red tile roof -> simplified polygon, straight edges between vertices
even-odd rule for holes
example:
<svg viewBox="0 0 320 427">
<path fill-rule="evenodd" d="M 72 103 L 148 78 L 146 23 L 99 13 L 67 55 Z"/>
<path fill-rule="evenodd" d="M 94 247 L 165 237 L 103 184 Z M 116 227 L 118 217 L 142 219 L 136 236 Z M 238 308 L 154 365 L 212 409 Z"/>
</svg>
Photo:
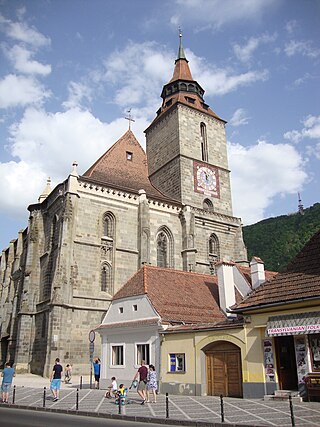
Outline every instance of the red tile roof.
<svg viewBox="0 0 320 427">
<path fill-rule="evenodd" d="M 176 60 L 175 65 L 174 72 L 172 77 L 170 81 L 171 82 L 178 80 L 182 80 L 193 81 L 193 78 L 189 67 L 188 62 L 185 58 L 181 58 Z"/>
<path fill-rule="evenodd" d="M 148 177 L 148 170 L 146 154 L 130 129 L 105 153 L 84 173 L 83 178 L 94 181 L 124 190 L 137 192 L 142 189 L 146 190 L 147 195 L 164 200 L 175 202 L 175 201 L 165 196 L 152 185 Z M 131 153 L 131 161 L 127 157 L 128 153 Z"/>
<path fill-rule="evenodd" d="M 291 303 L 300 300 L 320 298 L 320 231 L 315 234 L 296 257 L 288 266 L 285 272 L 277 274 L 274 278 L 265 282 L 251 293 L 239 304 L 232 308 L 236 311 L 254 309 L 268 305 L 283 303 Z"/>
<path fill-rule="evenodd" d="M 219 308 L 219 301 L 217 280 L 216 276 L 187 272 L 170 269 L 166 269 L 148 265 L 141 268 L 115 295 L 113 299 L 115 300 L 128 297 L 142 295 L 147 295 L 155 309 L 160 316 L 163 322 L 176 323 L 212 323 L 219 322 L 227 318 Z"/>
</svg>

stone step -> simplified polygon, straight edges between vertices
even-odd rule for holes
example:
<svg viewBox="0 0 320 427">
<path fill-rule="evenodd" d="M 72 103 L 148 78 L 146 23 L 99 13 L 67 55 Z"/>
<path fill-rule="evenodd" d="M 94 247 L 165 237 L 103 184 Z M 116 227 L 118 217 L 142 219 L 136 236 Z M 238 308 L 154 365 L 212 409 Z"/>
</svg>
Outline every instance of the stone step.
<svg viewBox="0 0 320 427">
<path fill-rule="evenodd" d="M 296 390 L 275 390 L 274 395 L 280 397 L 289 397 L 290 394 L 292 396 L 290 397 L 295 397 L 299 396 L 299 392 Z"/>
<path fill-rule="evenodd" d="M 274 394 L 275 395 L 265 395 L 264 397 L 264 401 L 288 401 L 289 399 L 289 395 L 291 394 L 282 394 L 278 395 Z M 292 395 L 292 402 L 294 402 L 298 403 L 303 401 L 302 397 L 298 395 L 294 395 L 293 397 Z"/>
</svg>

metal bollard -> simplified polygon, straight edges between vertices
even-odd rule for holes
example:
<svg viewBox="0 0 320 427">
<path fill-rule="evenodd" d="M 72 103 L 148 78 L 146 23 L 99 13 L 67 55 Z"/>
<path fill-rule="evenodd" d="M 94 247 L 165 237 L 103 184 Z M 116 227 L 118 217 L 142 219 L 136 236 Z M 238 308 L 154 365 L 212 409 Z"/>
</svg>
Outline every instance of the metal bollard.
<svg viewBox="0 0 320 427">
<path fill-rule="evenodd" d="M 80 391 L 82 388 L 83 378 L 84 377 L 80 376 Z"/>
<path fill-rule="evenodd" d="M 221 421 L 223 424 L 224 420 L 224 405 L 223 400 L 223 396 L 221 393 L 220 397 L 220 401 L 221 415 Z"/>
<path fill-rule="evenodd" d="M 168 393 L 166 393 L 166 418 L 169 418 L 169 402 Z"/>
<path fill-rule="evenodd" d="M 45 408 L 46 396 L 46 387 L 44 387 L 43 398 L 43 408 Z"/>
<path fill-rule="evenodd" d="M 77 387 L 76 396 L 76 409 L 78 412 L 79 404 L 79 390 Z"/>
<path fill-rule="evenodd" d="M 118 414 L 122 415 L 121 414 L 121 400 L 119 396 L 118 398 Z"/>
<path fill-rule="evenodd" d="M 290 408 L 291 420 L 291 425 L 294 426 L 295 426 L 295 420 L 293 410 L 292 396 L 290 394 L 289 397 L 289 404 Z"/>
<path fill-rule="evenodd" d="M 16 387 L 14 384 L 13 390 L 12 403 L 13 405 L 15 402 Z"/>
</svg>

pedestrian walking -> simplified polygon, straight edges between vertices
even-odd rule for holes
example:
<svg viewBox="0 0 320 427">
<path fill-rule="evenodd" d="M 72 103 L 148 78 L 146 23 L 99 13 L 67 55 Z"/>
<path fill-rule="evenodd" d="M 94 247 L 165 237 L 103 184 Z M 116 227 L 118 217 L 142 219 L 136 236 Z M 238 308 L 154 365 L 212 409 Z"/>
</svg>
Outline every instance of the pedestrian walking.
<svg viewBox="0 0 320 427">
<path fill-rule="evenodd" d="M 145 365 L 145 361 L 143 360 L 142 359 L 141 364 L 133 380 L 134 382 L 139 376 L 139 381 L 137 389 L 137 391 L 139 395 L 143 400 L 142 399 L 141 405 L 144 405 L 146 401 L 146 388 L 148 373 L 148 369 Z"/>
<path fill-rule="evenodd" d="M 95 384 L 95 388 L 98 389 L 99 389 L 100 372 L 101 368 L 101 362 L 99 358 L 96 358 L 93 365 L 94 370 Z"/>
<path fill-rule="evenodd" d="M 71 384 L 72 370 L 72 366 L 69 364 L 67 364 L 65 370 L 65 383 L 67 384 Z"/>
<path fill-rule="evenodd" d="M 14 378 L 16 374 L 14 369 L 9 362 L 6 362 L 4 370 L 3 368 L 2 377 L 3 377 L 2 382 L 2 402 L 4 403 L 8 403 L 9 394 L 11 387 L 13 379 Z"/>
<path fill-rule="evenodd" d="M 153 397 L 153 403 L 156 403 L 156 393 L 158 388 L 157 383 L 157 374 L 154 365 L 150 364 L 149 367 L 148 379 L 147 386 L 147 403 L 151 402 L 150 401 L 150 392 L 152 393 Z"/>
<path fill-rule="evenodd" d="M 59 393 L 61 384 L 61 380 L 63 371 L 63 368 L 60 363 L 60 359 L 56 357 L 55 362 L 55 364 L 53 368 L 52 372 L 50 376 L 50 390 L 52 391 L 53 397 L 53 401 L 55 401 L 59 400 Z"/>
</svg>

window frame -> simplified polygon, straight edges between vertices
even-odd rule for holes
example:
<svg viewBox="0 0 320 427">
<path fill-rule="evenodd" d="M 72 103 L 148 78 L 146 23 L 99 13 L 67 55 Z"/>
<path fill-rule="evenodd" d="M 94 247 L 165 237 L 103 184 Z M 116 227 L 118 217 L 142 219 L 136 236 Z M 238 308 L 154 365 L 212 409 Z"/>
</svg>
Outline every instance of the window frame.
<svg viewBox="0 0 320 427">
<path fill-rule="evenodd" d="M 136 366 L 140 366 L 141 364 L 141 360 L 143 360 L 145 361 L 145 365 L 149 365 L 151 362 L 151 346 L 150 342 L 144 342 L 146 343 L 141 342 L 137 342 L 136 344 L 135 342 L 135 362 Z M 140 356 L 138 350 L 138 346 L 148 346 L 148 357 L 142 356 L 140 351 Z"/>
<path fill-rule="evenodd" d="M 182 374 L 186 373 L 186 353 L 176 352 L 174 353 L 168 353 L 168 373 L 177 374 Z M 177 369 L 178 365 L 179 367 L 178 358 L 182 356 L 182 369 Z M 172 368 L 176 367 L 175 368 L 175 369 Z"/>
<path fill-rule="evenodd" d="M 110 351 L 109 368 L 124 368 L 125 366 L 125 343 L 110 343 Z M 122 348 L 122 364 L 114 364 L 114 348 Z M 117 361 L 118 363 L 119 354 L 117 354 Z"/>
</svg>

